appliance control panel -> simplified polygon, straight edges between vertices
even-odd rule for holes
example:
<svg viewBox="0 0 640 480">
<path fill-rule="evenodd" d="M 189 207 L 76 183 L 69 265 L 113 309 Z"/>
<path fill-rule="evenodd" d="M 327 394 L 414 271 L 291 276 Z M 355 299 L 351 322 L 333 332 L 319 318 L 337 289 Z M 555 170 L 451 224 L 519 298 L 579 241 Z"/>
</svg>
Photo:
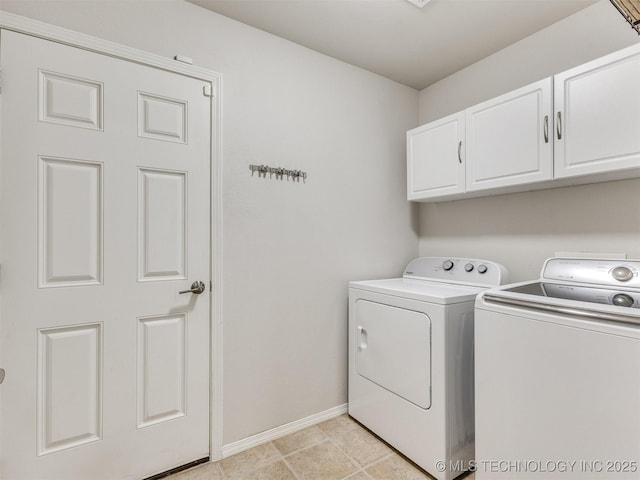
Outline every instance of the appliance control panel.
<svg viewBox="0 0 640 480">
<path fill-rule="evenodd" d="M 403 277 L 424 280 L 437 280 L 447 282 L 496 286 L 507 283 L 508 277 L 505 267 L 495 262 L 479 259 L 444 257 L 419 257 L 410 262 L 405 269 Z"/>
<path fill-rule="evenodd" d="M 504 291 L 540 297 L 544 297 L 601 304 L 640 309 L 640 289 L 634 290 L 623 290 L 599 286 L 585 285 L 580 285 L 568 283 L 559 283 L 531 282 L 533 283 L 519 284 L 511 287 L 507 287 Z"/>
<path fill-rule="evenodd" d="M 593 259 L 551 258 L 546 261 L 541 274 L 543 279 L 577 283 L 593 284 L 604 286 L 611 286 L 636 289 L 640 289 L 640 260 Z"/>
</svg>

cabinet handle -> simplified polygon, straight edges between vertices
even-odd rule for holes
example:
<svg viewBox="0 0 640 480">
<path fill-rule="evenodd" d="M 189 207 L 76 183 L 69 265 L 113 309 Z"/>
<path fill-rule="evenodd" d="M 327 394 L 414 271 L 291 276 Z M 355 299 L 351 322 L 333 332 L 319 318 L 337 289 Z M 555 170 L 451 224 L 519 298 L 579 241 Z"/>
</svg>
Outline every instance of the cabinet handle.
<svg viewBox="0 0 640 480">
<path fill-rule="evenodd" d="M 461 152 L 462 142 L 463 141 L 459 141 L 458 150 L 458 159 L 460 164 L 462 164 Z"/>
<path fill-rule="evenodd" d="M 548 115 L 544 117 L 544 139 L 545 143 L 549 143 L 549 129 L 548 131 L 549 124 L 549 119 Z"/>
<path fill-rule="evenodd" d="M 561 112 L 558 112 L 557 115 L 557 125 L 556 123 L 557 129 L 557 136 L 558 140 L 561 140 L 562 138 L 562 123 Z"/>
</svg>

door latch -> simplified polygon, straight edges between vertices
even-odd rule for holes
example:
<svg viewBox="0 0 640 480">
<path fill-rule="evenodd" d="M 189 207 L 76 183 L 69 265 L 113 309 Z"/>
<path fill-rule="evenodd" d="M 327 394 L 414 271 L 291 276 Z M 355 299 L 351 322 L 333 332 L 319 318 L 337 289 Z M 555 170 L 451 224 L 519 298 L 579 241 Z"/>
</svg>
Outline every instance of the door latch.
<svg viewBox="0 0 640 480">
<path fill-rule="evenodd" d="M 205 284 L 201 281 L 194 281 L 191 286 L 190 289 L 177 292 L 180 294 L 192 293 L 195 294 L 200 294 L 204 292 L 206 288 Z"/>
</svg>

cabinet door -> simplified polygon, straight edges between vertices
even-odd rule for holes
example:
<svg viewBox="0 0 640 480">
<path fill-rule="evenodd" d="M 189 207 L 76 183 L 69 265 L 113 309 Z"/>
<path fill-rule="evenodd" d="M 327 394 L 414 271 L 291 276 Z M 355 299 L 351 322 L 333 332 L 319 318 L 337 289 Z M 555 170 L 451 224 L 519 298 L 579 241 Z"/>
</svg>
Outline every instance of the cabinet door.
<svg viewBox="0 0 640 480">
<path fill-rule="evenodd" d="M 548 78 L 472 107 L 466 110 L 466 185 L 467 191 L 472 191 L 539 182 L 553 179 L 553 157 L 550 118 L 552 114 L 552 79 Z"/>
<path fill-rule="evenodd" d="M 640 166 L 640 44 L 567 71 L 554 77 L 556 123 L 555 140 L 555 177 L 559 178 L 628 169 Z"/>
<path fill-rule="evenodd" d="M 407 148 L 408 200 L 417 200 L 465 192 L 464 169 L 463 161 L 464 155 L 464 112 L 460 112 L 416 128 L 407 132 Z"/>
</svg>

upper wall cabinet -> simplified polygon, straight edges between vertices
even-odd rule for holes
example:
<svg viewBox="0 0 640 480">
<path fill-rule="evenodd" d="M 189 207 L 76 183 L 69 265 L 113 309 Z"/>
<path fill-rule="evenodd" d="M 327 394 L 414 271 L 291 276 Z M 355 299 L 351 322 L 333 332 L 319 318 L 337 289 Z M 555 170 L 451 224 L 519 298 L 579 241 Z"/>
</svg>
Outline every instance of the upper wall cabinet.
<svg viewBox="0 0 640 480">
<path fill-rule="evenodd" d="M 607 56 L 554 76 L 554 86 L 556 121 L 555 144 L 555 178 L 563 178 L 640 167 L 640 44 Z"/>
<path fill-rule="evenodd" d="M 638 44 L 480 104 L 469 108 L 465 111 L 408 131 L 408 200 L 439 201 L 630 178 L 640 176 L 640 44 Z"/>
<path fill-rule="evenodd" d="M 463 162 L 463 148 L 465 120 L 464 111 L 413 129 L 407 132 L 407 138 L 408 200 L 414 200 L 438 197 L 461 193 L 465 191 L 465 172 Z"/>
<path fill-rule="evenodd" d="M 552 79 L 548 78 L 472 107 L 466 110 L 466 190 L 472 191 L 545 181 L 553 179 L 553 143 L 550 130 L 550 119 L 552 115 Z"/>
</svg>

